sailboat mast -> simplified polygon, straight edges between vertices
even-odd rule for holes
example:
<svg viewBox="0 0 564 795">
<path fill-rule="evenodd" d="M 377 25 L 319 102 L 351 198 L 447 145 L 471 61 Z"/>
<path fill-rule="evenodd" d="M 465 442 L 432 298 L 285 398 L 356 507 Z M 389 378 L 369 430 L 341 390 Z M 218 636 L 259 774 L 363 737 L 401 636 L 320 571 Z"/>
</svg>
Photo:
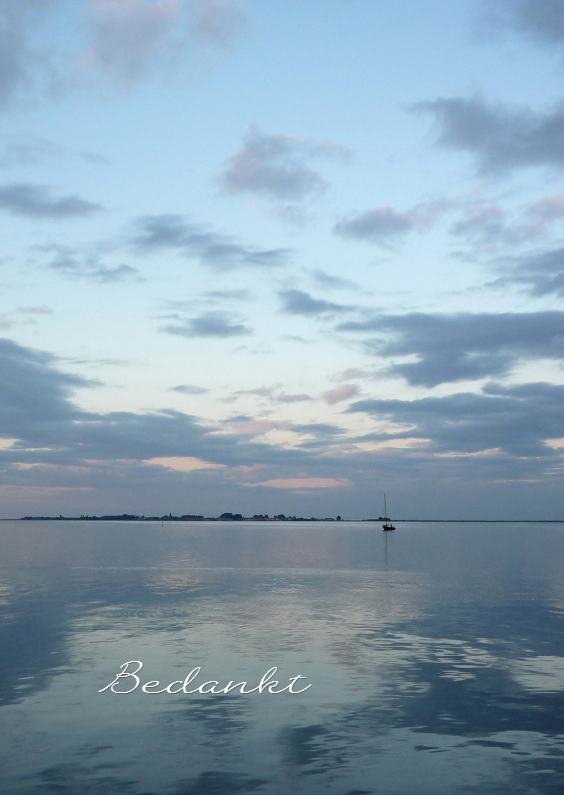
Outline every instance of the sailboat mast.
<svg viewBox="0 0 564 795">
<path fill-rule="evenodd" d="M 385 506 L 384 517 L 387 521 L 387 510 L 386 499 L 386 495 L 384 492 L 384 500 Z"/>
</svg>

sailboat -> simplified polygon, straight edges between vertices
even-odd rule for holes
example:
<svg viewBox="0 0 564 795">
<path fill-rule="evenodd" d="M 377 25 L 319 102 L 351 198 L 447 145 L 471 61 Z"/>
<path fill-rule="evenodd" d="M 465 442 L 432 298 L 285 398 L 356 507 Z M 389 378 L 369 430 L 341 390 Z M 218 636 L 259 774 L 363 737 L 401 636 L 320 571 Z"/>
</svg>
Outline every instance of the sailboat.
<svg viewBox="0 0 564 795">
<path fill-rule="evenodd" d="M 384 503 L 385 507 L 384 516 L 384 524 L 382 525 L 383 531 L 391 531 L 395 530 L 395 526 L 391 522 L 388 517 L 387 512 L 386 496 L 384 492 Z"/>
</svg>

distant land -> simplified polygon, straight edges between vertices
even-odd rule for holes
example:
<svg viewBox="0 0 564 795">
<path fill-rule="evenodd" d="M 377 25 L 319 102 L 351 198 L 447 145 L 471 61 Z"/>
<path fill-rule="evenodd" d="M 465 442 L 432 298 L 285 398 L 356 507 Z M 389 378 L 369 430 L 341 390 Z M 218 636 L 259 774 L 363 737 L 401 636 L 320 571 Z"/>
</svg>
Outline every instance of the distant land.
<svg viewBox="0 0 564 795">
<path fill-rule="evenodd" d="M 149 516 L 130 514 L 93 516 L 81 515 L 77 517 L 53 516 L 23 516 L 20 520 L 51 520 L 78 521 L 82 520 L 89 521 L 181 521 L 280 521 L 342 521 L 341 516 L 324 518 L 287 516 L 281 514 L 270 517 L 266 514 L 256 514 L 247 518 L 239 513 L 232 513 L 226 512 L 217 517 L 205 517 L 201 515 L 188 515 L 176 516 L 171 514 L 160 516 Z"/>
<path fill-rule="evenodd" d="M 170 514 L 159 516 L 149 516 L 132 514 L 110 515 L 82 515 L 74 517 L 58 516 L 24 516 L 19 520 L 40 521 L 158 521 L 178 522 L 201 521 L 209 522 L 216 521 L 225 521 L 264 522 L 269 521 L 304 522 L 374 522 L 389 521 L 389 518 L 380 516 L 373 518 L 357 520 L 353 519 L 342 519 L 340 515 L 326 518 L 286 516 L 282 514 L 270 516 L 266 514 L 256 514 L 252 516 L 246 517 L 239 513 L 226 512 L 216 517 L 205 517 L 201 515 L 184 515 L 178 516 Z M 557 520 L 553 519 L 425 519 L 406 518 L 392 520 L 396 522 L 441 523 L 564 523 L 564 519 Z"/>
</svg>

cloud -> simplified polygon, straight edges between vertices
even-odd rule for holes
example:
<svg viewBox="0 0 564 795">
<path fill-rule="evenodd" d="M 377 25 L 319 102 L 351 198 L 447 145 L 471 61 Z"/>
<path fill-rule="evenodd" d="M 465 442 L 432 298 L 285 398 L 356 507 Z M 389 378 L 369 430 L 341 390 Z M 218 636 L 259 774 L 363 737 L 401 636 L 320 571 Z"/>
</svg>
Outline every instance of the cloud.
<svg viewBox="0 0 564 795">
<path fill-rule="evenodd" d="M 292 290 L 279 291 L 279 295 L 283 302 L 283 312 L 288 314 L 308 316 L 318 316 L 326 314 L 337 314 L 349 311 L 354 307 L 334 303 L 320 299 L 316 299 L 304 291 Z"/>
<path fill-rule="evenodd" d="M 0 186 L 0 208 L 13 214 L 37 219 L 60 220 L 90 215 L 102 209 L 100 205 L 84 200 L 75 195 L 58 198 L 52 198 L 48 187 L 22 183 Z"/>
<path fill-rule="evenodd" d="M 248 395 L 266 399 L 273 404 L 289 404 L 293 403 L 313 400 L 312 396 L 305 394 L 288 394 L 280 390 L 280 385 L 272 387 L 262 387 L 246 390 L 239 390 L 233 393 L 233 399 Z"/>
<path fill-rule="evenodd" d="M 506 257 L 500 261 L 499 269 L 504 275 L 492 282 L 492 286 L 505 287 L 512 285 L 522 285 L 530 295 L 538 297 L 548 295 L 564 297 L 564 248 L 559 248 L 539 253 L 527 254 L 510 258 Z"/>
<path fill-rule="evenodd" d="M 84 85 L 84 72 L 93 70 L 124 87 L 132 87 L 140 83 L 154 67 L 173 62 L 180 57 L 189 40 L 184 24 L 186 0 L 88 0 L 72 4 L 86 9 L 87 22 L 85 47 L 79 54 L 73 52 L 70 44 L 65 47 L 53 42 L 37 46 L 34 41 L 35 29 L 40 28 L 47 14 L 67 4 L 61 0 L 0 0 L 0 111 L 15 101 L 45 94 L 55 95 Z M 200 0 L 194 4 L 192 39 L 221 48 L 231 45 L 245 28 L 244 6 L 234 0 Z M 14 150 L 11 154 L 17 159 L 27 153 Z M 68 30 L 56 31 L 67 38 Z"/>
<path fill-rule="evenodd" d="M 439 126 L 438 144 L 444 147 L 468 152 L 476 157 L 481 174 L 501 174 L 516 168 L 549 166 L 561 168 L 564 164 L 564 104 L 560 103 L 550 113 L 535 112 L 527 108 L 508 108 L 502 105 L 490 105 L 478 95 L 468 100 L 462 98 L 438 99 L 432 102 L 421 102 L 414 105 L 413 111 L 431 113 Z"/>
<path fill-rule="evenodd" d="M 465 313 L 450 315 L 411 313 L 403 315 L 381 315 L 365 321 L 342 323 L 337 330 L 351 332 L 376 332 L 381 335 L 367 340 L 367 349 L 382 357 L 418 356 L 418 361 L 391 365 L 390 372 L 404 377 L 412 385 L 432 387 L 442 383 L 504 375 L 522 359 L 545 358 L 564 361 L 564 312 L 547 311 L 527 313 Z"/>
<path fill-rule="evenodd" d="M 318 269 L 311 271 L 311 275 L 314 281 L 321 287 L 338 290 L 358 290 L 359 288 L 357 284 L 352 281 L 331 275 Z"/>
<path fill-rule="evenodd" d="M 333 228 L 333 232 L 341 237 L 362 240 L 386 246 L 396 239 L 414 230 L 428 226 L 433 223 L 444 214 L 457 208 L 464 203 L 460 198 L 452 197 L 438 199 L 421 203 L 406 211 L 399 211 L 389 206 L 380 207 L 344 218 L 337 222 Z"/>
<path fill-rule="evenodd" d="M 286 421 L 263 419 L 255 419 L 246 415 L 238 415 L 223 421 L 224 425 L 229 427 L 232 432 L 236 434 L 251 437 L 263 436 L 273 430 L 285 430 L 289 427 L 290 423 Z"/>
<path fill-rule="evenodd" d="M 184 456 L 174 456 L 170 457 L 157 457 L 143 461 L 144 465 L 159 466 L 176 471 L 183 472 L 190 472 L 203 469 L 222 469 L 224 465 L 207 462 L 197 458 Z"/>
<path fill-rule="evenodd" d="M 302 478 L 279 478 L 257 483 L 246 483 L 247 486 L 258 486 L 282 489 L 299 490 L 321 489 L 328 488 L 340 488 L 353 486 L 354 484 L 345 478 L 338 479 L 334 478 L 320 478 L 304 477 Z"/>
<path fill-rule="evenodd" d="M 175 391 L 181 394 L 192 395 L 198 395 L 207 393 L 209 390 L 205 388 L 193 385 L 187 385 L 184 384 L 169 388 L 169 391 Z"/>
<path fill-rule="evenodd" d="M 180 18 L 183 0 L 93 0 L 91 20 L 93 41 L 84 58 L 89 61 L 119 83 L 126 86 L 134 85 L 144 78 L 150 66 L 168 57 L 180 47 L 180 41 L 174 35 L 173 31 Z"/>
<path fill-rule="evenodd" d="M 186 257 L 197 259 L 203 264 L 217 270 L 225 270 L 241 266 L 276 267 L 286 264 L 292 252 L 288 249 L 276 249 L 262 250 L 236 243 L 233 238 L 212 232 L 201 226 L 190 223 L 178 214 L 141 217 L 136 223 L 138 233 L 132 237 L 129 242 L 132 248 L 139 254 L 148 254 L 156 251 L 173 250 Z"/>
<path fill-rule="evenodd" d="M 296 450 L 287 451 L 264 444 L 242 440 L 241 436 L 216 431 L 200 424 L 193 416 L 171 410 L 142 414 L 127 412 L 112 412 L 104 414 L 84 411 L 75 405 L 72 400 L 74 390 L 93 386 L 97 383 L 58 370 L 59 360 L 50 354 L 26 348 L 6 339 L 0 339 L 0 426 L 3 438 L 17 441 L 0 451 L 3 461 L 24 464 L 54 464 L 67 467 L 87 467 L 95 478 L 96 466 L 118 461 L 121 472 L 126 472 L 128 465 L 158 458 L 195 458 L 212 464 L 239 465 L 252 461 L 265 464 L 286 463 L 291 466 L 306 460 L 306 453 Z M 29 478 L 39 476 L 34 467 L 30 470 L 20 470 Z M 81 486 L 87 485 L 80 474 Z M 58 482 L 59 486 L 69 484 Z"/>
<path fill-rule="evenodd" d="M 406 430 L 396 432 L 371 434 L 371 440 L 380 440 L 408 438 L 428 440 L 431 452 L 468 454 L 496 450 L 510 455 L 524 457 L 553 457 L 556 450 L 545 441 L 562 437 L 564 425 L 564 386 L 537 383 L 505 388 L 494 384 L 488 385 L 482 394 L 462 393 L 439 398 L 431 397 L 411 401 L 393 400 L 364 400 L 353 404 L 347 411 L 368 413 L 376 418 L 407 426 Z"/>
<path fill-rule="evenodd" d="M 54 312 L 51 308 L 44 305 L 36 305 L 38 306 L 33 306 L 17 307 L 16 312 L 24 314 L 51 314 Z"/>
<path fill-rule="evenodd" d="M 24 165 L 36 165 L 49 158 L 65 156 L 67 150 L 60 145 L 44 139 L 36 138 L 30 136 L 26 136 L 21 140 L 14 140 L 10 141 L 5 145 L 4 154 L 0 159 L 0 167 L 7 167 Z"/>
<path fill-rule="evenodd" d="M 483 245 L 494 245 L 499 243 L 508 244 L 516 242 L 509 231 L 506 224 L 507 213 L 498 206 L 493 204 L 485 204 L 473 209 L 467 213 L 465 218 L 456 222 L 452 225 L 451 232 L 456 236 L 465 238 L 474 244 Z"/>
<path fill-rule="evenodd" d="M 326 392 L 322 395 L 323 399 L 330 405 L 334 405 L 357 395 L 359 391 L 358 386 L 351 384 L 344 384 L 334 388 Z"/>
<path fill-rule="evenodd" d="M 338 445 L 339 441 L 342 441 L 345 434 L 342 428 L 328 423 L 307 423 L 303 424 L 293 424 L 288 428 L 294 433 L 306 438 L 297 445 L 297 448 L 312 451 L 323 452 L 334 451 L 339 455 L 340 449 Z"/>
<path fill-rule="evenodd" d="M 493 478 L 535 478 L 553 475 L 561 463 L 564 410 L 564 386 L 534 384 L 505 388 L 490 383 L 481 394 L 466 394 L 412 401 L 359 401 L 348 410 L 368 414 L 386 428 L 353 440 L 345 430 L 321 423 L 298 425 L 244 416 L 213 427 L 179 411 L 167 410 L 147 413 L 119 412 L 100 413 L 84 411 L 73 401 L 73 391 L 94 385 L 82 378 L 60 371 L 61 362 L 50 354 L 25 348 L 7 339 L 0 340 L 0 426 L 5 443 L 0 446 L 5 491 L 24 502 L 43 505 L 35 511 L 59 512 L 62 499 L 68 510 L 99 512 L 95 505 L 115 506 L 107 512 L 121 512 L 131 505 L 158 513 L 163 499 L 174 507 L 174 496 L 184 492 L 188 477 L 194 485 L 198 502 L 207 501 L 213 513 L 219 488 L 231 499 L 241 494 L 240 486 L 261 478 L 260 482 L 277 481 L 297 490 L 316 490 L 316 484 L 308 481 L 373 482 L 374 475 L 418 479 L 423 468 L 427 478 L 478 480 L 491 485 Z M 278 429 L 312 438 L 291 447 L 260 442 L 253 438 Z M 389 432 L 390 420 L 401 429 Z"/>
<path fill-rule="evenodd" d="M 15 311 L 0 313 L 0 329 L 8 329 L 17 324 L 33 325 L 37 323 L 36 318 L 39 315 L 53 314 L 53 310 L 46 306 L 27 306 L 23 307 L 17 307 Z"/>
<path fill-rule="evenodd" d="M 342 237 L 368 241 L 375 243 L 385 242 L 409 232 L 427 221 L 423 216 L 419 216 L 413 212 L 401 213 L 390 207 L 380 207 L 340 221 L 333 228 L 334 233 Z"/>
<path fill-rule="evenodd" d="M 192 31 L 195 38 L 203 44 L 224 49 L 233 45 L 245 32 L 248 26 L 247 16 L 244 4 L 235 0 L 196 0 L 193 7 L 193 22 Z"/>
<path fill-rule="evenodd" d="M 288 394 L 284 392 L 281 392 L 273 398 L 273 402 L 284 404 L 289 404 L 313 400 L 313 399 L 310 395 L 302 393 L 298 393 Z"/>
<path fill-rule="evenodd" d="M 229 158 L 227 169 L 219 177 L 220 184 L 227 193 L 252 193 L 272 199 L 277 199 L 298 201 L 313 192 L 325 191 L 327 184 L 318 171 L 307 164 L 308 159 L 319 156 L 332 157 L 342 157 L 347 155 L 347 150 L 332 143 L 313 144 L 293 134 L 279 135 L 268 135 L 261 132 L 258 127 L 254 126 L 248 130 L 242 147 Z"/>
<path fill-rule="evenodd" d="M 77 272 L 75 275 L 90 279 L 103 284 L 119 282 L 129 280 L 133 280 L 139 282 L 144 280 L 137 269 L 131 266 L 124 264 L 113 267 L 107 267 L 101 266 L 90 271 Z"/>
<path fill-rule="evenodd" d="M 34 49 L 30 41 L 30 35 L 35 27 L 41 24 L 44 14 L 57 4 L 57 0 L 1 0 L 0 5 L 0 109 L 4 109 L 12 101 L 23 93 L 30 94 L 56 81 L 56 71 L 53 61 L 45 53 Z"/>
<path fill-rule="evenodd" d="M 104 240 L 85 246 L 82 250 L 58 243 L 32 246 L 33 250 L 52 255 L 48 266 L 75 278 L 86 278 L 103 283 L 131 279 L 138 281 L 144 280 L 137 268 L 124 263 L 108 267 L 102 260 L 109 255 L 115 256 L 126 250 L 133 251 L 138 257 L 166 251 L 172 251 L 189 259 L 195 259 L 202 264 L 215 270 L 227 270 L 242 266 L 261 267 L 280 267 L 288 262 L 293 252 L 289 249 L 273 249 L 263 250 L 240 244 L 231 237 L 212 232 L 204 227 L 189 223 L 180 215 L 159 215 L 140 218 L 133 222 L 133 232 L 129 229 L 117 239 Z M 246 300 L 251 296 L 247 290 L 234 289 L 230 290 L 211 290 L 204 294 L 202 304 L 212 305 L 219 300 L 231 299 L 241 301 Z M 3 197 L 0 190 L 0 208 Z"/>
<path fill-rule="evenodd" d="M 463 217 L 451 225 L 450 231 L 455 236 L 464 239 L 473 246 L 479 249 L 490 249 L 498 247 L 520 246 L 524 243 L 529 243 L 548 234 L 555 225 L 561 224 L 564 220 L 564 196 L 548 196 L 524 206 L 516 213 L 511 213 L 494 202 L 471 202 L 464 209 Z"/>
<path fill-rule="evenodd" d="M 101 155 L 90 152 L 76 152 L 51 141 L 32 135 L 10 136 L 4 148 L 4 153 L 0 158 L 0 167 L 5 168 L 16 166 L 38 165 L 50 159 L 72 156 L 96 163 L 108 163 L 107 159 Z"/>
<path fill-rule="evenodd" d="M 205 298 L 213 300 L 227 300 L 248 301 L 251 297 L 251 293 L 247 290 L 239 290 L 236 289 L 232 290 L 219 290 L 207 291 L 204 295 Z"/>
<path fill-rule="evenodd" d="M 530 215 L 539 219 L 544 222 L 564 219 L 564 196 L 548 196 L 538 201 L 532 203 L 528 206 L 527 211 Z"/>
<path fill-rule="evenodd" d="M 483 15 L 489 23 L 501 27 L 505 27 L 525 34 L 534 41 L 543 44 L 558 44 L 564 42 L 564 0 L 505 0 L 493 2 L 490 0 L 483 4 Z"/>
<path fill-rule="evenodd" d="M 277 220 L 281 220 L 293 226 L 301 228 L 306 227 L 310 219 L 310 216 L 304 208 L 305 207 L 295 204 L 290 204 L 288 205 L 277 205 L 272 208 L 270 212 L 270 216 Z"/>
<path fill-rule="evenodd" d="M 57 244 L 50 244 L 35 247 L 35 251 L 52 254 L 49 267 L 72 278 L 84 278 L 102 284 L 112 283 L 129 280 L 144 281 L 137 268 L 124 264 L 111 267 L 100 264 L 100 252 L 95 248 L 89 251 L 81 252 L 68 246 Z"/>
<path fill-rule="evenodd" d="M 54 425 L 63 420 L 70 423 L 82 413 L 68 402 L 74 388 L 90 385 L 92 382 L 78 376 L 66 374 L 54 368 L 58 358 L 47 353 L 29 349 L 7 339 L 0 339 L 0 362 L 3 375 L 0 381 L 0 426 L 3 436 L 19 439 L 28 437 L 30 433 L 38 440 L 37 432 L 41 432 L 43 425 L 46 421 Z"/>
<path fill-rule="evenodd" d="M 210 313 L 188 320 L 179 325 L 169 324 L 160 330 L 169 334 L 183 336 L 192 338 L 197 337 L 204 337 L 227 338 L 237 336 L 252 334 L 253 330 L 241 323 L 234 323 L 226 316 L 220 313 Z"/>
</svg>

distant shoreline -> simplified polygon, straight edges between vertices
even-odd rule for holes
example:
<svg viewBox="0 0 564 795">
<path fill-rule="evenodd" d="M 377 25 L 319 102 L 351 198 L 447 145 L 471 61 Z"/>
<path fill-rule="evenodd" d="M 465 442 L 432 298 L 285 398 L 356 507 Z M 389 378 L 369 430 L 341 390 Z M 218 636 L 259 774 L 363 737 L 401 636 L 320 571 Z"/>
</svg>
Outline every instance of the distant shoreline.
<svg viewBox="0 0 564 795">
<path fill-rule="evenodd" d="M 173 522 L 327 522 L 348 523 L 352 522 L 365 523 L 376 523 L 385 521 L 384 517 L 365 519 L 343 519 L 339 516 L 322 518 L 312 517 L 300 517 L 279 515 L 271 517 L 267 515 L 255 515 L 251 517 L 244 517 L 239 514 L 223 514 L 218 517 L 205 517 L 201 515 L 186 515 L 180 516 L 168 515 L 147 517 L 143 515 L 125 514 L 121 515 L 111 515 L 93 516 L 83 515 L 75 517 L 57 516 L 28 516 L 20 517 L 19 521 L 86 521 Z M 564 519 L 429 519 L 411 519 L 393 519 L 397 523 L 511 523 L 557 523 L 564 524 Z M 15 521 L 10 519 L 1 521 Z"/>
</svg>

